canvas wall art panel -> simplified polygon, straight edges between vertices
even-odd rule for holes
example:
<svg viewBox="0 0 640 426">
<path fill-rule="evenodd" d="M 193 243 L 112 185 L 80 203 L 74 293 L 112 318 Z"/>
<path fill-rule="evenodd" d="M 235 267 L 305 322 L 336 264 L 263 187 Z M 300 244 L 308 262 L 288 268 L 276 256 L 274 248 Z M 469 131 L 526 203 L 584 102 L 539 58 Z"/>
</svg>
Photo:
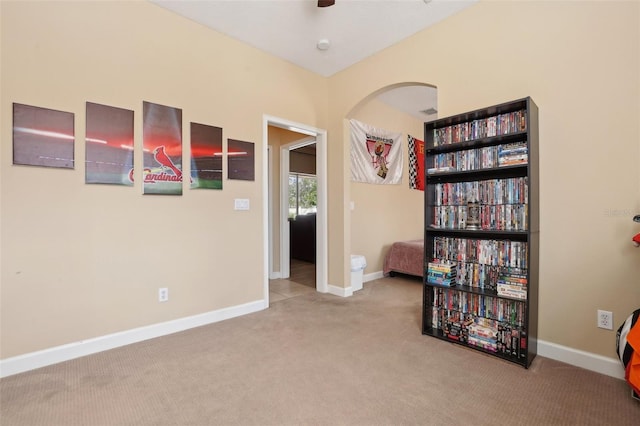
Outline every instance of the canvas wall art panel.
<svg viewBox="0 0 640 426">
<path fill-rule="evenodd" d="M 228 165 L 228 179 L 255 181 L 255 154 L 254 143 L 231 139 L 228 139 L 228 147 L 227 151 Z"/>
<path fill-rule="evenodd" d="M 222 189 L 222 163 L 223 159 L 222 132 L 222 128 L 191 122 L 191 188 L 195 189 L 199 188 L 204 189 Z"/>
<path fill-rule="evenodd" d="M 143 106 L 143 194 L 182 195 L 183 174 L 182 169 L 182 109 L 152 103 L 144 101 Z"/>
<path fill-rule="evenodd" d="M 16 103 L 13 103 L 13 164 L 74 169 L 74 144 L 75 140 L 74 127 L 74 113 L 66 112 Z"/>
<path fill-rule="evenodd" d="M 86 107 L 85 168 L 85 182 L 89 184 L 108 184 L 133 186 L 134 180 L 133 172 L 134 162 L 134 112 L 130 110 L 87 102 Z"/>
</svg>

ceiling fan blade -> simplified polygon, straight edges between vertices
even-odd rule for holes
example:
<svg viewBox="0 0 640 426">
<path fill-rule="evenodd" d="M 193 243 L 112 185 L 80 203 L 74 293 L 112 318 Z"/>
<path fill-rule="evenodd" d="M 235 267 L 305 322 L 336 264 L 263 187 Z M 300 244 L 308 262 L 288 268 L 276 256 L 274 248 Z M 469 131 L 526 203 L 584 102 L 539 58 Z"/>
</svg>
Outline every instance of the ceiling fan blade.
<svg viewBox="0 0 640 426">
<path fill-rule="evenodd" d="M 326 7 L 331 6 L 335 4 L 335 0 L 318 0 L 318 7 Z"/>
</svg>

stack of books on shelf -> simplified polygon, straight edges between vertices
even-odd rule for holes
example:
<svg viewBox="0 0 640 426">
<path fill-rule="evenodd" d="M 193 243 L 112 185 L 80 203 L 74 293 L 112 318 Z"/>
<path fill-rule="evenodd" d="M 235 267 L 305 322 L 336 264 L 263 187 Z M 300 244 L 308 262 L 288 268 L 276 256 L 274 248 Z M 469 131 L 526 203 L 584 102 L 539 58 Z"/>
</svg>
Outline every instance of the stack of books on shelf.
<svg viewBox="0 0 640 426">
<path fill-rule="evenodd" d="M 498 279 L 497 286 L 497 291 L 498 295 L 517 299 L 526 300 L 527 296 L 527 278 L 526 271 L 518 268 L 506 268 L 501 274 Z"/>
<path fill-rule="evenodd" d="M 525 164 L 528 162 L 528 148 L 526 142 L 523 141 L 510 144 L 500 145 L 498 153 L 498 164 L 500 167 L 507 166 Z"/>
<path fill-rule="evenodd" d="M 428 266 L 427 281 L 432 284 L 436 284 L 446 286 L 451 286 L 455 285 L 456 281 L 456 276 L 457 262 L 429 262 Z"/>
</svg>

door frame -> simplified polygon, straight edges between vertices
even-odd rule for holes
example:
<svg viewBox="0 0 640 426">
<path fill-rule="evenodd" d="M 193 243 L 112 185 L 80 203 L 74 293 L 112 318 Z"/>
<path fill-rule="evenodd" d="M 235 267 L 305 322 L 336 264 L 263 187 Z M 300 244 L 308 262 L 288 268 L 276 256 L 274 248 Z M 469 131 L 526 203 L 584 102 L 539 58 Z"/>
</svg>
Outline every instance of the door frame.
<svg viewBox="0 0 640 426">
<path fill-rule="evenodd" d="M 271 223 L 276 218 L 270 218 L 269 209 L 272 204 L 271 193 L 268 187 L 270 179 L 269 174 L 274 172 L 269 168 L 268 141 L 268 127 L 273 126 L 314 137 L 316 145 L 317 212 L 316 217 L 316 291 L 324 293 L 328 292 L 328 266 L 327 183 L 327 134 L 326 130 L 280 118 L 268 115 L 263 115 L 263 207 L 264 275 L 263 289 L 265 304 L 269 306 L 269 282 L 271 243 L 270 235 Z M 281 255 L 280 263 L 281 273 L 284 265 L 288 276 L 289 268 L 289 249 L 288 202 L 286 209 L 282 209 L 283 200 L 288 200 L 288 195 L 289 146 L 285 154 L 286 159 L 281 158 L 280 175 L 281 179 L 280 192 L 281 207 L 280 222 Z M 304 138 L 305 142 L 299 141 L 289 145 L 296 147 L 309 144 L 308 139 Z M 286 169 L 281 165 L 286 161 Z M 286 256 L 282 257 L 284 251 Z"/>
<path fill-rule="evenodd" d="M 299 140 L 281 146 L 280 149 L 280 199 L 280 216 L 279 220 L 280 224 L 280 278 L 289 278 L 290 274 L 290 229 L 288 217 L 288 211 L 289 207 L 288 198 L 289 185 L 288 181 L 290 173 L 290 151 L 296 149 L 313 144 L 317 144 L 315 136 L 307 136 Z M 318 173 L 316 169 L 316 182 L 318 179 Z M 317 153 L 316 155 L 316 164 L 317 162 Z"/>
</svg>

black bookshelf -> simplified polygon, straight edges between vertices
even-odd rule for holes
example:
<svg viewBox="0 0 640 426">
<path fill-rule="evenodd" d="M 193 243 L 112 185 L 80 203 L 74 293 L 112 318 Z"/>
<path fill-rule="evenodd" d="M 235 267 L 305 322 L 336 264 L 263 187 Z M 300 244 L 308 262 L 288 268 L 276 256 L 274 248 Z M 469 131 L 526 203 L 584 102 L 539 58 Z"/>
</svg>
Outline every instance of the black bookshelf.
<svg viewBox="0 0 640 426">
<path fill-rule="evenodd" d="M 423 289 L 422 334 L 464 346 L 529 368 L 537 352 L 539 232 L 538 145 L 538 108 L 530 97 L 517 100 L 425 123 L 425 257 Z M 454 277 L 448 285 L 440 284 L 437 268 L 433 264 L 440 262 L 456 262 Z M 478 218 L 470 213 L 475 205 L 480 213 Z M 470 200 L 476 204 L 466 204 Z"/>
</svg>

